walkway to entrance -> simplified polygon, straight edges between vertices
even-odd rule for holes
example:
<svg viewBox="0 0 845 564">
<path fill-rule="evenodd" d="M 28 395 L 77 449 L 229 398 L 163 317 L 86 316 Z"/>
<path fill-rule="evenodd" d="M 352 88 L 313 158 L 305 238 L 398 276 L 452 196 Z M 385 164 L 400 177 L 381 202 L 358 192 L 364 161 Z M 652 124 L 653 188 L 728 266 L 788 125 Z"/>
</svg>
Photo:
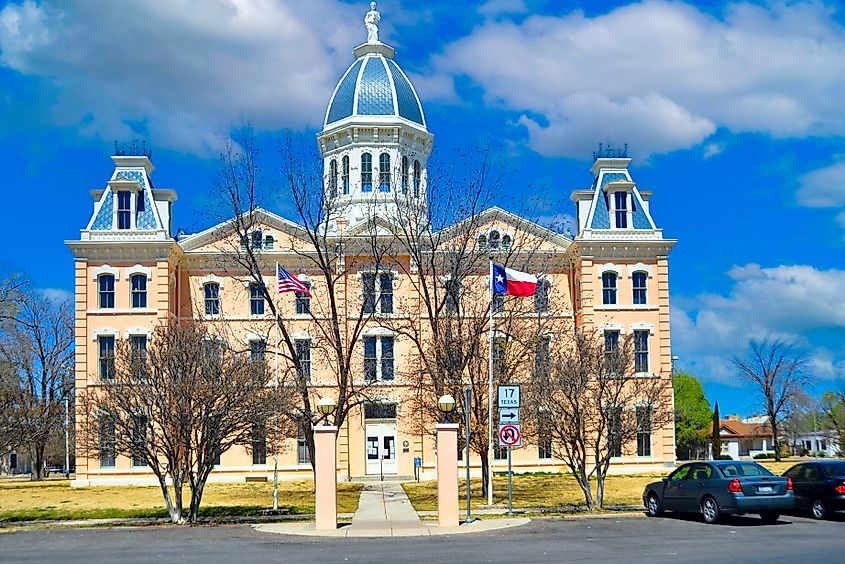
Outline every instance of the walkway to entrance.
<svg viewBox="0 0 845 564">
<path fill-rule="evenodd" d="M 421 521 L 400 484 L 396 482 L 374 482 L 365 484 L 361 494 L 358 508 L 353 517 L 351 525 L 341 526 L 336 531 L 316 531 L 313 523 L 278 523 L 255 525 L 258 531 L 287 534 L 348 537 L 425 536 L 430 535 L 481 532 L 526 524 L 530 520 L 526 518 L 476 520 L 470 524 L 463 524 L 458 527 L 439 527 L 436 521 Z"/>
</svg>

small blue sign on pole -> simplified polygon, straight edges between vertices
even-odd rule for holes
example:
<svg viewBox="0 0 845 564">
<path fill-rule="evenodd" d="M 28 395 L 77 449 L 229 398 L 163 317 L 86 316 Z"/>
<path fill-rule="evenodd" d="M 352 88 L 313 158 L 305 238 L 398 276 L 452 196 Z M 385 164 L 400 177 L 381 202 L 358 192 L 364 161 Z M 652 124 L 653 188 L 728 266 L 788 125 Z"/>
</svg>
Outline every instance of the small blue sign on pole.
<svg viewBox="0 0 845 564">
<path fill-rule="evenodd" d="M 415 457 L 414 459 L 414 463 L 415 467 L 421 467 L 422 465 L 422 458 L 420 457 Z"/>
<path fill-rule="evenodd" d="M 414 472 L 416 481 L 419 482 L 420 480 L 420 475 L 422 463 L 422 458 L 420 457 L 415 457 L 414 460 Z"/>
</svg>

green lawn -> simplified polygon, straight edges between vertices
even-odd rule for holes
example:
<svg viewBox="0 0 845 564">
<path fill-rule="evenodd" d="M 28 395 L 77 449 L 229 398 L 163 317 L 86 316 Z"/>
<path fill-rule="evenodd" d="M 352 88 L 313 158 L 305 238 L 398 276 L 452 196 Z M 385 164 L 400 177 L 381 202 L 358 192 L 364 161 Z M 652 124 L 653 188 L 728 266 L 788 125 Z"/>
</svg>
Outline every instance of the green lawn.
<svg viewBox="0 0 845 564">
<path fill-rule="evenodd" d="M 102 486 L 83 488 L 71 488 L 68 480 L 51 479 L 43 482 L 0 480 L 0 522 L 22 521 L 135 517 L 167 517 L 159 487 L 121 486 Z M 206 487 L 200 512 L 201 516 L 245 516 L 258 515 L 261 510 L 272 507 L 272 482 L 255 483 L 210 483 Z M 287 508 L 293 515 L 314 513 L 314 484 L 310 481 L 279 482 L 280 507 Z M 338 484 L 338 512 L 353 513 L 357 508 L 361 484 Z M 184 487 L 183 504 L 189 503 L 188 487 Z"/>
</svg>

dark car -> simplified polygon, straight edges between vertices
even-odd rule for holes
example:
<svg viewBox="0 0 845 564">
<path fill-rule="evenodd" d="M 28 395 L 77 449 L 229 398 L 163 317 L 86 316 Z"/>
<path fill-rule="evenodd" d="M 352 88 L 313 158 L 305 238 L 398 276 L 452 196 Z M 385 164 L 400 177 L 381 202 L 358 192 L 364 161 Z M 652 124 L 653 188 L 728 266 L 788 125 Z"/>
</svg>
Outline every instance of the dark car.
<svg viewBox="0 0 845 564">
<path fill-rule="evenodd" d="M 828 516 L 831 511 L 845 510 L 845 461 L 837 460 L 817 460 L 819 461 L 804 462 L 797 464 L 786 471 L 783 475 L 790 478 L 793 482 L 796 501 L 796 508 L 803 510 L 809 510 L 814 518 L 822 519 Z"/>
<path fill-rule="evenodd" d="M 773 522 L 779 518 L 781 513 L 794 507 L 793 485 L 790 478 L 776 476 L 758 463 L 722 460 L 688 463 L 681 466 L 661 481 L 648 484 L 644 489 L 643 500 L 650 516 L 660 515 L 664 510 L 680 512 L 701 513 L 707 523 L 716 523 L 722 515 L 733 514 L 758 513 L 764 521 Z"/>
</svg>

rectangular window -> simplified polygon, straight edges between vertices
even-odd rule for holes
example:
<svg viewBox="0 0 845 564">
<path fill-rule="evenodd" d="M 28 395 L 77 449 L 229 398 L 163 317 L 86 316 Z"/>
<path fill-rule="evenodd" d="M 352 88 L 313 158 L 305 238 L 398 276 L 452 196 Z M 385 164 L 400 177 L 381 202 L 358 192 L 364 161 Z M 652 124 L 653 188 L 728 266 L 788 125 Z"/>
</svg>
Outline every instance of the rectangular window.
<svg viewBox="0 0 845 564">
<path fill-rule="evenodd" d="M 215 283 L 208 283 L 204 285 L 204 297 L 205 315 L 219 315 L 220 311 L 219 290 L 219 284 Z"/>
<path fill-rule="evenodd" d="M 250 362 L 261 362 L 265 360 L 266 352 L 266 341 L 260 339 L 256 340 L 249 341 L 250 351 Z"/>
<path fill-rule="evenodd" d="M 390 155 L 386 153 L 381 153 L 379 161 L 379 188 L 380 192 L 389 192 L 391 183 L 391 170 Z"/>
<path fill-rule="evenodd" d="M 390 336 L 381 336 L 381 380 L 394 380 L 394 338 Z"/>
<path fill-rule="evenodd" d="M 444 285 L 445 294 L 444 299 L 444 308 L 447 313 L 455 314 L 458 313 L 460 304 L 460 284 L 458 281 L 449 279 Z"/>
<path fill-rule="evenodd" d="M 363 305 L 364 313 L 368 314 L 375 313 L 376 293 L 376 277 L 374 273 L 363 273 L 362 278 Z"/>
<path fill-rule="evenodd" d="M 101 380 L 109 380 L 114 379 L 115 375 L 114 355 L 115 349 L 115 336 L 98 336 L 99 350 L 99 375 Z"/>
<path fill-rule="evenodd" d="M 648 372 L 649 368 L 648 355 L 648 346 L 649 330 L 634 330 L 635 360 L 635 372 Z"/>
<path fill-rule="evenodd" d="M 542 460 L 548 459 L 552 459 L 552 442 L 551 438 L 547 435 L 541 433 L 538 443 L 538 458 Z"/>
<path fill-rule="evenodd" d="M 642 305 L 647 303 L 647 274 L 644 272 L 636 272 L 632 274 L 633 296 L 633 303 Z"/>
<path fill-rule="evenodd" d="M 615 356 L 615 352 L 618 346 L 619 335 L 619 331 L 612 330 L 604 331 L 604 348 L 606 369 L 608 369 L 614 365 Z"/>
<path fill-rule="evenodd" d="M 545 313 L 549 312 L 549 304 L 550 282 L 547 280 L 540 280 L 537 285 L 534 297 L 534 307 L 535 313 Z"/>
<path fill-rule="evenodd" d="M 303 292 L 295 292 L 295 308 L 296 314 L 302 315 L 305 314 L 310 314 L 310 295 Z M 307 287 L 310 293 L 311 288 L 311 284 L 308 282 L 303 282 L 303 285 Z"/>
<path fill-rule="evenodd" d="M 364 417 L 369 420 L 374 419 L 396 419 L 397 415 L 397 404 L 393 403 L 379 402 L 369 402 L 364 404 Z"/>
<path fill-rule="evenodd" d="M 254 423 L 252 428 L 251 439 L 252 461 L 252 465 L 261 465 L 266 464 L 267 458 L 267 445 L 266 426 L 262 423 Z"/>
<path fill-rule="evenodd" d="M 500 313 L 504 312 L 505 296 L 504 294 L 494 293 L 493 296 L 492 303 L 493 313 Z"/>
<path fill-rule="evenodd" d="M 615 192 L 614 195 L 616 228 L 621 228 L 619 229 L 627 228 L 627 192 Z"/>
<path fill-rule="evenodd" d="M 377 376 L 377 353 L 376 355 L 377 341 L 375 336 L 366 336 L 364 339 L 364 373 L 366 381 L 375 381 Z"/>
<path fill-rule="evenodd" d="M 535 378 L 542 380 L 547 379 L 550 374 L 550 337 L 546 336 L 541 336 L 538 340 L 535 346 L 535 354 L 534 365 Z"/>
<path fill-rule="evenodd" d="M 609 452 L 612 457 L 622 457 L 622 407 L 613 407 L 609 409 L 608 420 L 608 432 Z"/>
<path fill-rule="evenodd" d="M 132 368 L 133 375 L 137 379 L 142 379 L 146 378 L 147 372 L 147 335 L 130 335 L 130 345 Z"/>
<path fill-rule="evenodd" d="M 109 274 L 105 274 L 98 277 L 99 291 L 99 307 L 102 309 L 111 309 L 115 307 L 115 277 Z"/>
<path fill-rule="evenodd" d="M 133 416 L 132 451 L 132 465 L 135 467 L 147 466 L 145 451 L 147 447 L 147 432 L 148 420 L 144 415 Z"/>
<path fill-rule="evenodd" d="M 602 274 L 603 300 L 603 304 L 612 305 L 617 303 L 617 275 L 613 272 L 605 272 Z"/>
<path fill-rule="evenodd" d="M 500 447 L 496 446 L 494 449 L 494 460 L 507 460 L 507 447 Z"/>
<path fill-rule="evenodd" d="M 389 274 L 383 273 L 379 275 L 380 305 L 380 313 L 385 314 L 393 313 L 393 293 L 392 276 Z"/>
<path fill-rule="evenodd" d="M 132 308 L 147 308 L 147 279 L 146 275 L 136 275 L 131 276 L 131 288 Z"/>
<path fill-rule="evenodd" d="M 637 456 L 642 457 L 647 457 L 651 456 L 651 440 L 652 422 L 651 409 L 646 406 L 641 406 L 636 408 L 637 429 Z"/>
<path fill-rule="evenodd" d="M 299 432 L 297 439 L 297 463 L 301 465 L 310 464 L 311 460 L 309 451 L 307 447 L 307 443 L 306 438 L 303 432 Z"/>
<path fill-rule="evenodd" d="M 361 155 L 361 170 L 362 192 L 372 192 L 373 187 L 372 170 L 372 157 L 368 152 Z"/>
<path fill-rule="evenodd" d="M 114 467 L 116 462 L 115 435 L 115 427 L 113 422 L 109 421 L 101 421 L 99 427 L 99 444 L 100 468 Z"/>
<path fill-rule="evenodd" d="M 117 217 L 118 229 L 123 230 L 131 229 L 131 199 L 132 193 L 129 191 L 118 191 L 117 194 L 118 203 L 117 210 Z"/>
<path fill-rule="evenodd" d="M 495 337 L 493 340 L 493 349 L 492 353 L 493 359 L 493 373 L 494 377 L 503 376 L 506 369 L 505 363 L 506 343 L 506 339 L 503 337 Z"/>
<path fill-rule="evenodd" d="M 342 173 L 341 177 L 343 188 L 343 192 L 345 195 L 350 193 L 350 174 L 349 157 L 345 155 L 342 160 Z"/>
<path fill-rule="evenodd" d="M 307 382 L 311 382 L 311 341 L 308 339 L 300 339 L 295 341 L 295 349 L 300 368 L 299 369 L 299 375 Z"/>
<path fill-rule="evenodd" d="M 250 311 L 251 315 L 264 315 L 265 311 L 265 301 L 264 292 L 262 286 L 258 284 L 250 284 Z"/>
</svg>

